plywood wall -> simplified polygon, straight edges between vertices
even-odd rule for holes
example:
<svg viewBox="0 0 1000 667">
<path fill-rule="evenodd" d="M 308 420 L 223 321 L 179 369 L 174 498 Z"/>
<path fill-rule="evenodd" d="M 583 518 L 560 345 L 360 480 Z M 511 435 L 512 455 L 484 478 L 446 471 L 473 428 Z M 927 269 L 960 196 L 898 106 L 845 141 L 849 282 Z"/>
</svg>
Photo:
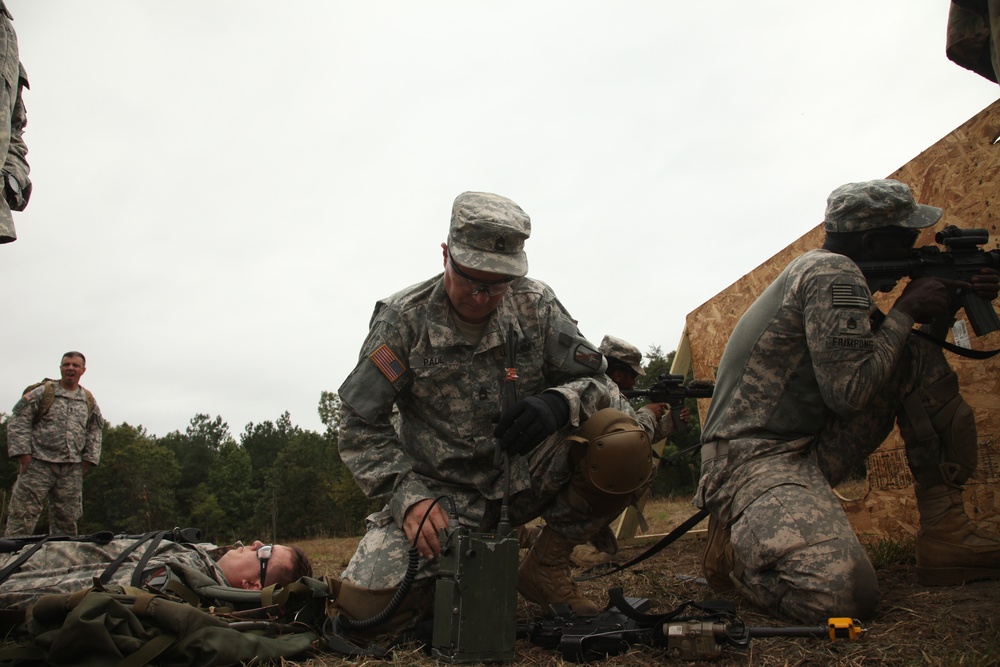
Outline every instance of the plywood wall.
<svg viewBox="0 0 1000 667">
<path fill-rule="evenodd" d="M 917 245 L 933 244 L 934 231 L 949 223 L 964 228 L 987 228 L 991 237 L 986 249 L 1000 248 L 1000 103 L 999 99 L 889 176 L 909 184 L 919 202 L 944 208 L 944 220 L 921 236 Z M 819 225 L 688 315 L 681 348 L 688 348 L 695 379 L 713 379 L 730 332 L 743 312 L 796 255 L 821 245 L 824 233 Z M 1000 355 L 984 362 L 969 360 L 946 353 L 959 376 L 965 398 L 976 411 L 980 463 L 973 479 L 966 487 L 966 505 L 970 513 L 1000 533 Z M 910 477 L 898 432 L 894 432 L 868 460 L 868 488 L 861 490 L 857 500 L 844 503 L 858 531 L 879 532 L 898 536 L 916 531 L 917 519 Z M 1000 331 L 977 338 L 968 326 L 973 349 L 1000 349 Z M 898 292 L 875 297 L 884 310 L 889 309 Z M 703 417 L 710 401 L 701 400 L 699 408 Z"/>
</svg>

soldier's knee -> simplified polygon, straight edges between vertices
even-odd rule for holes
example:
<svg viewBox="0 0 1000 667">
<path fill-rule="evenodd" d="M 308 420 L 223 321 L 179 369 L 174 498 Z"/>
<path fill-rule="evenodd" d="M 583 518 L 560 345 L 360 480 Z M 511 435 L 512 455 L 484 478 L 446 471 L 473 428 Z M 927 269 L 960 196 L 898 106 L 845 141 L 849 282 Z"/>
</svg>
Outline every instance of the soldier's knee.
<svg viewBox="0 0 1000 667">
<path fill-rule="evenodd" d="M 653 472 L 653 454 L 648 436 L 633 418 L 620 411 L 609 408 L 597 412 L 581 426 L 575 434 L 569 437 L 572 472 L 570 486 L 571 504 L 585 510 L 621 512 L 648 484 Z"/>
<path fill-rule="evenodd" d="M 776 611 L 780 614 L 804 623 L 825 623 L 830 617 L 845 617 L 866 619 L 872 616 L 881 597 L 874 568 L 867 557 L 845 560 L 835 572 L 818 572 L 809 577 L 791 581 L 786 580 L 777 600 Z"/>
</svg>

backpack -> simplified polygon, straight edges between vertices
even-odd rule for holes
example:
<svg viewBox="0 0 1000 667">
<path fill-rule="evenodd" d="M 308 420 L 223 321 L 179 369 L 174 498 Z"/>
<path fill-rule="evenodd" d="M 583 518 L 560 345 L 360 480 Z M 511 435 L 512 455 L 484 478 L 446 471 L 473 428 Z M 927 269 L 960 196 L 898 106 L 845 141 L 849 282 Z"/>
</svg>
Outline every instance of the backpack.
<svg viewBox="0 0 1000 667">
<path fill-rule="evenodd" d="M 104 586 L 96 581 L 93 588 L 70 594 L 43 595 L 30 609 L 25 627 L 31 640 L 27 646 L 0 649 L 0 662 L 36 665 L 157 665 L 161 667 L 218 667 L 248 663 L 278 663 L 287 658 L 304 658 L 320 636 L 312 623 L 323 616 L 327 588 L 323 581 L 303 577 L 285 588 L 269 587 L 263 591 L 232 590 L 242 601 L 232 606 L 203 605 L 168 593 L 153 593 L 132 587 Z M 225 591 L 216 590 L 214 598 L 225 597 Z"/>
<path fill-rule="evenodd" d="M 46 378 L 41 381 L 30 385 L 23 390 L 22 395 L 26 395 L 35 389 L 43 385 L 46 387 L 33 420 L 33 424 L 38 424 L 41 420 L 50 410 L 55 400 L 55 386 L 60 381 L 48 378 Z M 88 409 L 88 425 L 93 416 L 96 404 L 94 397 L 90 391 L 81 386 L 84 394 Z"/>
</svg>

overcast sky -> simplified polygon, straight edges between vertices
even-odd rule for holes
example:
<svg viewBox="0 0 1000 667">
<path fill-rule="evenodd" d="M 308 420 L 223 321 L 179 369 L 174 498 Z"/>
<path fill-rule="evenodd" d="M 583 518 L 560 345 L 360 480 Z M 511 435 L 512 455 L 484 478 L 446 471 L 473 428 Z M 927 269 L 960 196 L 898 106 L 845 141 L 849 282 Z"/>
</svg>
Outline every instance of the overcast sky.
<svg viewBox="0 0 1000 667">
<path fill-rule="evenodd" d="M 819 222 L 830 190 L 843 183 L 887 176 L 1000 96 L 1000 87 L 948 61 L 944 55 L 947 1 L 843 0 L 836 2 L 385 1 L 249 0 L 8 0 L 29 80 L 27 141 L 34 191 L 26 212 L 14 214 L 19 240 L 0 247 L 4 294 L 0 349 L 0 410 L 9 411 L 27 383 L 57 375 L 61 353 L 78 348 L 89 359 L 85 380 L 111 424 L 143 425 L 156 436 L 184 429 L 197 412 L 221 415 L 237 438 L 247 423 L 274 420 L 287 410 L 296 425 L 322 431 L 316 409 L 321 390 L 335 391 L 354 366 L 375 300 L 439 272 L 453 198 L 468 189 L 510 196 L 532 216 L 528 274 L 550 284 L 593 342 L 609 332 L 641 348 L 676 349 L 686 315 Z"/>
</svg>

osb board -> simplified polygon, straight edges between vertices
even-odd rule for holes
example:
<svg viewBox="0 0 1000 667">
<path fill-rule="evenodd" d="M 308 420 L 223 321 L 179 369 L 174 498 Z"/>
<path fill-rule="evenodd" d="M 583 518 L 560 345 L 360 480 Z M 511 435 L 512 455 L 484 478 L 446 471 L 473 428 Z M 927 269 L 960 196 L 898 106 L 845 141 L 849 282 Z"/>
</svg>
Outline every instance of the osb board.
<svg viewBox="0 0 1000 667">
<path fill-rule="evenodd" d="M 963 228 L 987 228 L 991 237 L 986 249 L 1000 248 L 1000 126 L 1000 100 L 995 102 L 888 177 L 909 183 L 918 201 L 945 209 L 943 221 L 920 236 L 917 245 L 933 244 L 935 231 L 950 223 Z M 817 226 L 687 316 L 684 344 L 689 345 L 694 378 L 713 380 L 729 334 L 745 310 L 795 256 L 823 244 L 822 225 Z M 984 362 L 947 355 L 959 376 L 965 398 L 976 412 L 981 466 L 966 490 L 966 504 L 980 520 L 1000 526 L 1000 441 L 1000 356 Z M 860 531 L 907 532 L 917 524 L 911 481 L 898 432 L 894 432 L 869 460 L 869 490 L 864 499 L 847 508 Z M 995 349 L 1000 347 L 1000 331 L 978 338 L 968 327 L 973 349 Z M 875 297 L 884 311 L 889 308 L 900 290 Z M 710 400 L 699 400 L 699 409 L 703 417 Z"/>
<path fill-rule="evenodd" d="M 885 534 L 897 537 L 914 536 L 918 527 L 918 518 L 911 479 L 905 461 L 903 450 L 899 447 L 890 447 L 888 441 L 868 459 L 868 486 L 857 499 L 844 500 L 843 504 L 856 531 L 863 534 Z M 967 484 L 964 498 L 967 513 L 989 532 L 1000 535 L 1000 484 L 998 480 L 1000 461 L 996 447 L 983 448 L 984 441 L 996 443 L 997 439 L 992 435 L 984 439 L 980 433 L 980 450 L 979 465 L 971 483 Z"/>
</svg>

